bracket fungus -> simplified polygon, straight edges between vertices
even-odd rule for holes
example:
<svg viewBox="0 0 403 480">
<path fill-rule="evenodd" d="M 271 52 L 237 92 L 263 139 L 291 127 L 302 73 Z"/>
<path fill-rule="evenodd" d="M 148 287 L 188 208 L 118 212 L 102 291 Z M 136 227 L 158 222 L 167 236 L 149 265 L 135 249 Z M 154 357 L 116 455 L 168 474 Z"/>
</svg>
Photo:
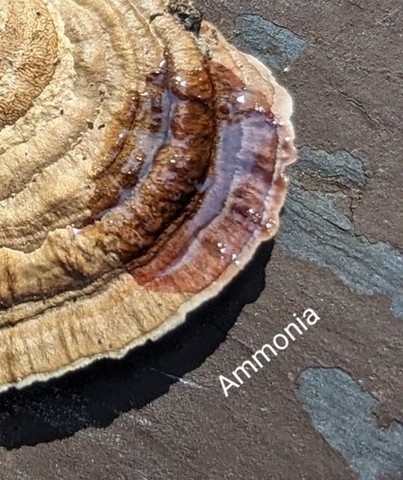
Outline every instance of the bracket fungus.
<svg viewBox="0 0 403 480">
<path fill-rule="evenodd" d="M 145 0 L 3 0 L 0 18 L 0 390 L 59 375 L 104 357 L 118 357 L 149 339 L 156 339 L 183 321 L 187 313 L 215 295 L 247 264 L 259 244 L 275 235 L 286 191 L 285 166 L 296 159 L 291 122 L 291 98 L 259 61 L 232 48 L 212 25 L 201 19 L 196 7 L 183 1 Z"/>
</svg>

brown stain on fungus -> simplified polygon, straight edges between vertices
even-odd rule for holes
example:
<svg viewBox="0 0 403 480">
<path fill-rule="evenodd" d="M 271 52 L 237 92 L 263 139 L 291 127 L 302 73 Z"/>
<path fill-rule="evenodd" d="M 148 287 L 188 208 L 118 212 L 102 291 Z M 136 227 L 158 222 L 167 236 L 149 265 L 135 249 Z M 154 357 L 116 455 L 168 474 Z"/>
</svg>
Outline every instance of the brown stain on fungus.
<svg viewBox="0 0 403 480">
<path fill-rule="evenodd" d="M 216 91 L 216 128 L 209 172 L 205 180 L 201 179 L 198 191 L 198 208 L 190 214 L 186 212 L 186 219 L 172 237 L 161 242 L 157 255 L 144 266 L 137 268 L 134 261 L 131 270 L 137 282 L 159 291 L 198 293 L 216 280 L 231 263 L 237 264 L 243 248 L 260 227 L 266 233 L 270 226 L 265 218 L 265 197 L 272 184 L 277 147 L 277 133 L 272 112 L 266 98 L 260 93 L 247 88 L 241 80 L 223 65 L 211 61 L 209 67 Z"/>
</svg>

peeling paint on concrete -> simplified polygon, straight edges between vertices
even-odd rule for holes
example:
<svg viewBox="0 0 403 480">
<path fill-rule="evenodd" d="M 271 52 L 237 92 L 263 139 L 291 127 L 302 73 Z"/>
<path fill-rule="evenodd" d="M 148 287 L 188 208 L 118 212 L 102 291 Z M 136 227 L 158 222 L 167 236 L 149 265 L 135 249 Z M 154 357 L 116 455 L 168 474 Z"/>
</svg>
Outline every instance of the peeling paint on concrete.
<svg viewBox="0 0 403 480">
<path fill-rule="evenodd" d="M 335 206 L 337 200 L 348 199 L 348 194 L 340 189 L 335 193 L 324 193 L 307 189 L 301 172 L 313 172 L 323 181 L 332 179 L 350 188 L 360 188 L 366 183 L 362 163 L 355 157 L 343 150 L 330 153 L 305 147 L 300 150 L 300 162 L 290 169 L 292 183 L 282 219 L 282 226 L 278 239 L 279 245 L 300 259 L 311 261 L 323 267 L 329 268 L 346 284 L 357 292 L 370 295 L 379 294 L 388 296 L 392 303 L 392 310 L 396 316 L 403 318 L 403 254 L 389 244 L 381 242 L 371 243 L 363 236 L 355 235 L 352 220 Z"/>
<path fill-rule="evenodd" d="M 332 447 L 341 453 L 350 466 L 358 475 L 360 480 L 378 480 L 383 476 L 390 476 L 396 478 L 403 478 L 403 425 L 394 421 L 388 429 L 378 429 L 374 413 L 377 403 L 376 399 L 366 392 L 346 373 L 339 369 L 333 368 L 308 368 L 299 377 L 299 389 L 297 393 L 298 398 L 309 415 L 312 423 L 317 430 Z"/>
<path fill-rule="evenodd" d="M 252 54 L 258 58 L 265 64 L 276 71 L 282 71 L 290 67 L 302 54 L 306 47 L 306 42 L 300 37 L 288 29 L 278 26 L 259 15 L 244 14 L 237 17 L 236 22 L 236 30 L 237 34 L 231 38 L 231 42 L 245 52 Z"/>
</svg>

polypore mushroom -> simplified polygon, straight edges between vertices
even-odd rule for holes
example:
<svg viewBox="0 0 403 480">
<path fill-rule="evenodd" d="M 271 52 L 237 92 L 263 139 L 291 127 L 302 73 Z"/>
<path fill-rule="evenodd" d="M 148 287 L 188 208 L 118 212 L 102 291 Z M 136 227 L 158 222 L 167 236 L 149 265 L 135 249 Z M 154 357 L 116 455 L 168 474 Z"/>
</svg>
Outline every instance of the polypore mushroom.
<svg viewBox="0 0 403 480">
<path fill-rule="evenodd" d="M 200 20 L 193 6 L 159 0 L 47 0 L 4 0 L 0 21 L 0 389 L 26 385 L 35 380 L 43 380 L 83 366 L 101 357 L 121 357 L 131 348 L 157 338 L 183 321 L 187 313 L 218 293 L 251 258 L 258 245 L 275 234 L 286 190 L 284 167 L 295 159 L 290 97 L 260 62 L 230 46 L 213 26 Z"/>
</svg>

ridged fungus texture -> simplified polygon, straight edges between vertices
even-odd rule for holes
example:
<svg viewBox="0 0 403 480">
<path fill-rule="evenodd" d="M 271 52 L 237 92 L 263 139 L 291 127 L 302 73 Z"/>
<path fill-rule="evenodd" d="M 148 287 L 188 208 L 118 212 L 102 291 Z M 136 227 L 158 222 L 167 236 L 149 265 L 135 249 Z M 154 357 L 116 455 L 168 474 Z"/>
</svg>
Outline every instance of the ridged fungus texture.
<svg viewBox="0 0 403 480">
<path fill-rule="evenodd" d="M 212 25 L 202 20 L 199 10 L 187 1 L 133 0 L 4 0 L 0 19 L 0 390 L 46 379 L 83 366 L 100 357 L 121 357 L 131 348 L 157 338 L 183 321 L 188 313 L 219 292 L 247 264 L 258 246 L 276 233 L 287 186 L 284 167 L 296 159 L 291 121 L 291 98 L 259 61 L 232 48 Z"/>
</svg>

